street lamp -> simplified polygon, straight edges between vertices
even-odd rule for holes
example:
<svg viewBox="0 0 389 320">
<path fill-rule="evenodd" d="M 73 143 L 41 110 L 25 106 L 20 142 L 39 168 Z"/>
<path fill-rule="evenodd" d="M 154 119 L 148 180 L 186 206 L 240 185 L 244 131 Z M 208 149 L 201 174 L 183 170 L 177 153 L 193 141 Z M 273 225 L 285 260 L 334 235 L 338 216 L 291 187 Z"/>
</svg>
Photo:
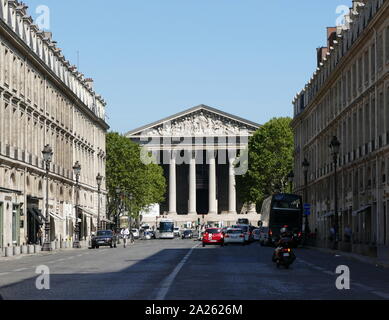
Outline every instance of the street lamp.
<svg viewBox="0 0 389 320">
<path fill-rule="evenodd" d="M 79 240 L 80 236 L 80 226 L 78 220 L 78 214 L 79 210 L 78 205 L 79 197 L 78 199 L 79 191 L 79 181 L 81 170 L 81 166 L 79 162 L 77 161 L 73 167 L 73 169 L 76 179 L 76 218 L 75 235 L 75 239 L 73 243 L 73 248 L 80 248 L 80 244 Z"/>
<path fill-rule="evenodd" d="M 116 229 L 117 233 L 120 226 L 119 223 L 121 209 L 120 208 L 120 204 L 121 198 L 120 200 L 121 195 L 121 191 L 122 192 L 120 187 L 116 187 L 115 191 L 117 199 L 117 207 L 116 224 Z"/>
<path fill-rule="evenodd" d="M 291 194 L 293 191 L 293 184 L 295 176 L 293 170 L 287 175 L 289 176 L 287 176 L 290 186 Z"/>
<path fill-rule="evenodd" d="M 333 158 L 334 168 L 334 209 L 335 213 L 334 226 L 335 232 L 334 249 L 337 249 L 338 245 L 339 222 L 338 219 L 338 209 L 337 188 L 337 172 L 338 156 L 340 152 L 340 146 L 341 144 L 336 136 L 333 136 L 330 145 L 331 154 Z"/>
<path fill-rule="evenodd" d="M 308 173 L 310 165 L 309 161 L 305 158 L 302 164 L 303 168 L 304 176 L 304 202 L 308 204 Z M 307 236 L 310 232 L 308 215 L 304 213 L 305 221 L 304 235 L 305 241 L 307 240 Z"/>
<path fill-rule="evenodd" d="M 129 204 L 128 221 L 128 225 L 130 233 L 130 237 L 132 234 L 132 205 L 133 195 L 131 192 L 129 195 Z"/>
<path fill-rule="evenodd" d="M 53 152 L 52 147 L 51 149 L 50 145 L 46 145 L 43 150 L 42 153 L 43 157 L 46 167 L 46 198 L 45 215 L 46 219 L 45 224 L 45 241 L 42 248 L 42 251 L 52 251 L 50 235 L 51 230 L 50 221 L 49 205 L 48 201 L 49 195 L 49 176 L 50 164 L 52 160 Z"/>
<path fill-rule="evenodd" d="M 99 172 L 96 178 L 98 189 L 98 218 L 97 225 L 97 229 L 99 232 L 101 228 L 100 215 L 100 200 L 101 186 L 103 178 L 100 174 Z"/>
</svg>

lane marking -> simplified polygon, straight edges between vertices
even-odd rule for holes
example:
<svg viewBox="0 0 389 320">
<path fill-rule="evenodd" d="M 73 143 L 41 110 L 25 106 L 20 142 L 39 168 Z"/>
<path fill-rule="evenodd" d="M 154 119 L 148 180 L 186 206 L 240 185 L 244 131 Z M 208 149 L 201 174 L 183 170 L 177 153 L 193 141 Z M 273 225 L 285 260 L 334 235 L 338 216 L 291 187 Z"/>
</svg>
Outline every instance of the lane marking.
<svg viewBox="0 0 389 320">
<path fill-rule="evenodd" d="M 19 272 L 24 271 L 29 269 L 26 268 L 22 268 L 14 270 L 14 272 Z"/>
<path fill-rule="evenodd" d="M 164 300 L 174 281 L 178 274 L 189 258 L 193 252 L 195 248 L 196 248 L 200 245 L 198 243 L 196 246 L 192 247 L 186 255 L 181 261 L 175 268 L 172 273 L 163 280 L 160 287 L 159 288 L 155 299 L 153 300 Z"/>
<path fill-rule="evenodd" d="M 6 273 L 0 273 L 0 277 L 1 276 L 9 275 L 9 272 L 4 272 Z"/>
</svg>

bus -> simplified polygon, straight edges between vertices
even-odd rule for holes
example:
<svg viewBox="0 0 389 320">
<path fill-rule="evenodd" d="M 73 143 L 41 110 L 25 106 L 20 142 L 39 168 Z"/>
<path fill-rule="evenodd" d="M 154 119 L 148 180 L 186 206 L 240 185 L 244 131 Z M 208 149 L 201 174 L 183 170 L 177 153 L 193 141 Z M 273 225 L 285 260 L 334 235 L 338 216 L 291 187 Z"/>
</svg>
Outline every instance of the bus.
<svg viewBox="0 0 389 320">
<path fill-rule="evenodd" d="M 174 220 L 168 219 L 163 219 L 159 221 L 159 224 L 157 229 L 156 238 L 159 239 L 175 239 L 174 232 Z"/>
<path fill-rule="evenodd" d="M 302 233 L 303 217 L 303 202 L 301 196 L 292 194 L 276 194 L 264 200 L 261 212 L 262 215 L 260 223 L 261 231 L 261 242 L 267 245 L 274 245 L 280 237 L 280 229 L 286 226 L 288 230 L 301 237 Z"/>
</svg>

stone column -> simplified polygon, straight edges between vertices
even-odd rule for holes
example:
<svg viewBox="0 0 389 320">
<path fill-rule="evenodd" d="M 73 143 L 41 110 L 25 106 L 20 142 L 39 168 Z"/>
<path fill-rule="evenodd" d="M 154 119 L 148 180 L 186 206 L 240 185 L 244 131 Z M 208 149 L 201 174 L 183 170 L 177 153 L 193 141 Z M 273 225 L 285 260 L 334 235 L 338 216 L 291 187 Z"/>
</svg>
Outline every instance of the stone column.
<svg viewBox="0 0 389 320">
<path fill-rule="evenodd" d="M 236 214 L 236 186 L 235 175 L 234 164 L 235 160 L 236 159 L 233 158 L 229 159 L 229 213 L 232 214 Z"/>
<path fill-rule="evenodd" d="M 214 152 L 212 151 L 213 152 L 209 152 L 209 214 L 216 214 L 217 212 L 216 197 L 216 161 Z"/>
<path fill-rule="evenodd" d="M 197 190 L 196 181 L 196 159 L 195 155 L 193 155 L 190 160 L 189 184 L 189 206 L 188 210 L 189 214 L 197 214 L 196 201 L 196 194 Z"/>
<path fill-rule="evenodd" d="M 172 150 L 170 159 L 169 178 L 169 214 L 175 214 L 177 213 L 176 206 L 177 208 L 176 197 L 176 161 L 175 154 Z"/>
</svg>

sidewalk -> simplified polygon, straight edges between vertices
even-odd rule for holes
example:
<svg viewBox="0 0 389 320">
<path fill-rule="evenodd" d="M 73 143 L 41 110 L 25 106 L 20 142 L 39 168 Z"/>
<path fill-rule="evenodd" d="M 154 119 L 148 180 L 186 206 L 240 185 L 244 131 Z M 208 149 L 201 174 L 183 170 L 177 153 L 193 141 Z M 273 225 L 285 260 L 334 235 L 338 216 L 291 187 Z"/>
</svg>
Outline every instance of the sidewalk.
<svg viewBox="0 0 389 320">
<path fill-rule="evenodd" d="M 0 249 L 0 262 L 11 261 L 19 260 L 27 257 L 44 256 L 52 255 L 63 252 L 76 251 L 89 249 L 90 245 L 86 242 L 81 242 L 81 248 L 75 249 L 70 245 L 62 248 L 56 248 L 49 252 L 45 252 L 41 251 L 41 248 L 37 249 L 34 245 L 35 249 L 34 253 L 22 253 L 20 248 L 19 246 L 18 254 L 10 256 L 5 256 L 5 248 Z M 38 252 L 35 250 L 39 250 Z"/>
<path fill-rule="evenodd" d="M 16 256 L 8 257 L 1 256 L 0 259 L 0 264 L 1 262 L 14 261 L 19 260 L 27 257 L 31 257 L 48 256 L 61 253 L 64 252 L 78 251 L 83 250 L 88 250 L 89 248 L 84 247 L 82 248 L 76 249 L 70 248 L 64 249 L 60 249 L 54 250 L 50 252 L 44 252 L 42 251 L 38 253 L 30 254 L 21 254 Z"/>
<path fill-rule="evenodd" d="M 311 250 L 314 250 L 319 251 L 325 253 L 342 256 L 351 259 L 358 260 L 358 261 L 378 266 L 385 268 L 389 268 L 389 260 L 387 261 L 381 261 L 377 258 L 374 258 L 357 254 L 355 253 L 351 253 L 338 250 L 334 250 L 326 248 L 322 248 L 310 246 L 304 246 L 303 248 Z"/>
</svg>

